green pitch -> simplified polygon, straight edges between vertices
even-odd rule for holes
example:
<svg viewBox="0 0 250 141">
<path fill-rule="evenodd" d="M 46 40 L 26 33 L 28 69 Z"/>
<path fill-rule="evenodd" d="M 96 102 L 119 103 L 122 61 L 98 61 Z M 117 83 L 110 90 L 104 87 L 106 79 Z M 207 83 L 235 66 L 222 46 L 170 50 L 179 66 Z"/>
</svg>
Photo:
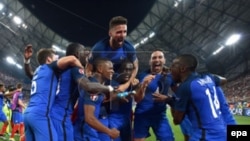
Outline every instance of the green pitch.
<svg viewBox="0 0 250 141">
<path fill-rule="evenodd" d="M 167 116 L 169 120 L 169 122 L 171 125 L 174 135 L 176 141 L 184 141 L 184 139 L 181 131 L 179 126 L 174 125 L 172 121 L 173 121 L 172 118 L 171 114 L 170 113 L 168 109 Z M 249 125 L 250 125 L 250 117 L 242 116 L 236 116 L 238 115 L 234 116 L 238 124 Z M 150 130 L 150 132 L 151 136 L 146 139 L 146 141 L 156 141 L 155 135 L 154 134 L 152 130 Z"/>
<path fill-rule="evenodd" d="M 176 141 L 182 141 L 184 140 L 179 126 L 177 126 L 173 125 L 171 113 L 170 115 L 170 112 L 167 112 L 167 117 L 168 115 L 169 122 L 171 125 L 175 138 Z M 239 124 L 250 125 L 250 117 L 242 116 L 235 116 L 235 118 L 238 123 Z M 156 141 L 155 136 L 152 130 L 150 130 L 151 137 L 150 135 L 150 137 L 145 140 L 147 141 Z M 19 141 L 19 136 L 16 136 L 16 141 Z M 0 123 L 0 130 L 2 126 L 2 123 Z M 5 140 L 4 140 L 0 138 L 0 141 L 7 141 Z M 5 137 L 8 139 L 8 136 Z"/>
</svg>

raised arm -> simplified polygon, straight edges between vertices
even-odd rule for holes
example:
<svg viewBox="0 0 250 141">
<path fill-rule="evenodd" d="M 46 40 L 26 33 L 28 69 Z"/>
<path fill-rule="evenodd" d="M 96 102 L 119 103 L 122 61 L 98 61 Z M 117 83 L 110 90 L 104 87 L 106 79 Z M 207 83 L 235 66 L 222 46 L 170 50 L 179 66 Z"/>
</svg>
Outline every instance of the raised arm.
<svg viewBox="0 0 250 141">
<path fill-rule="evenodd" d="M 32 46 L 33 45 L 29 44 L 25 47 L 24 54 L 24 69 L 27 77 L 28 76 L 31 80 L 32 78 L 34 73 L 32 68 L 30 64 L 30 60 L 33 54 Z"/>
<path fill-rule="evenodd" d="M 93 93 L 103 92 L 103 93 L 107 94 L 113 91 L 114 89 L 110 86 L 106 86 L 99 83 L 89 81 L 89 79 L 84 76 L 82 77 L 79 79 L 78 78 L 78 83 L 82 89 L 83 89 L 88 92 Z"/>
<path fill-rule="evenodd" d="M 65 69 L 70 66 L 74 66 L 76 67 L 83 68 L 82 64 L 80 62 L 76 57 L 72 55 L 73 56 L 67 56 L 60 58 L 57 62 L 57 67 L 60 69 Z"/>
</svg>

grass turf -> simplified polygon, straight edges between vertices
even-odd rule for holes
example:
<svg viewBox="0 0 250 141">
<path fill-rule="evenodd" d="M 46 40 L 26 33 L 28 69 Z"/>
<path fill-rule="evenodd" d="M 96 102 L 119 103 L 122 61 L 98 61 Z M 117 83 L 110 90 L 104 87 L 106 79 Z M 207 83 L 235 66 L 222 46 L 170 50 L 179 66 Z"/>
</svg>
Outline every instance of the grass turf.
<svg viewBox="0 0 250 141">
<path fill-rule="evenodd" d="M 169 120 L 170 125 L 171 123 L 172 130 L 174 134 L 175 138 L 176 141 L 183 141 L 184 139 L 181 131 L 179 126 L 174 125 L 172 121 L 172 117 L 170 113 L 171 112 L 167 112 L 167 116 Z M 250 125 L 250 117 L 242 116 L 236 116 L 238 115 L 234 116 L 238 124 L 245 125 Z M 146 139 L 146 141 L 156 141 L 155 135 L 154 134 L 152 130 L 150 128 L 150 132 L 151 136 Z M 10 136 L 6 135 L 6 139 L 4 140 L 0 138 L 0 141 L 4 141 L 8 140 L 8 137 Z M 15 140 L 18 141 L 19 141 L 19 136 L 17 136 L 19 135 L 15 136 Z M 2 123 L 0 123 L 0 130 L 2 126 Z"/>
</svg>

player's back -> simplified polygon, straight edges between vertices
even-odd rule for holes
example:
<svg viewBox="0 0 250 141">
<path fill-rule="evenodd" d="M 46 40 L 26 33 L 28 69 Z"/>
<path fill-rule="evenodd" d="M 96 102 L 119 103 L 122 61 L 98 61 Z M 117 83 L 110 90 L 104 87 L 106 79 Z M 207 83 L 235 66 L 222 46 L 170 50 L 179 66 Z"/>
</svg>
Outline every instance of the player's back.
<svg viewBox="0 0 250 141">
<path fill-rule="evenodd" d="M 77 83 L 73 81 L 72 73 L 72 69 L 74 68 L 69 68 L 62 73 L 59 79 L 57 92 L 56 93 L 55 101 L 52 107 L 51 114 L 52 117 L 59 120 L 63 120 L 64 117 L 70 117 L 73 111 L 73 105 L 74 107 L 73 101 L 73 97 L 71 96 L 78 95 L 78 87 Z"/>
<path fill-rule="evenodd" d="M 25 113 L 35 113 L 44 116 L 48 114 L 51 108 L 53 102 L 54 102 L 56 90 L 57 88 L 58 79 L 56 73 L 46 64 L 42 65 L 40 65 L 36 70 L 33 77 L 32 82 L 30 97 L 30 101 L 25 111 Z"/>
<path fill-rule="evenodd" d="M 208 76 L 204 77 L 199 77 L 190 82 L 189 85 L 191 93 L 191 97 L 189 102 L 188 111 L 187 110 L 188 117 L 192 123 L 192 126 L 194 130 L 194 134 L 192 138 L 194 138 L 197 136 L 204 135 L 204 139 L 205 138 L 209 140 L 212 140 L 218 137 L 218 139 L 222 138 L 223 140 L 226 135 L 226 129 L 221 115 L 220 106 L 216 92 L 215 85 L 215 84 L 212 79 Z"/>
</svg>

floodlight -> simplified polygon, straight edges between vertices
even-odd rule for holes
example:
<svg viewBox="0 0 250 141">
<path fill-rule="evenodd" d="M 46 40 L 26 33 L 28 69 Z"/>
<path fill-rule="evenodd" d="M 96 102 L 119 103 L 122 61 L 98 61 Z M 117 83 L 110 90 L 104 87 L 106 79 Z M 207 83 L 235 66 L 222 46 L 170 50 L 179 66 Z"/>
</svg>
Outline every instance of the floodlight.
<svg viewBox="0 0 250 141">
<path fill-rule="evenodd" d="M 150 33 L 149 38 L 151 38 L 155 36 L 155 32 L 151 32 L 153 33 Z"/>
<path fill-rule="evenodd" d="M 221 50 L 225 48 L 225 46 L 220 46 L 217 50 L 213 52 L 213 56 L 214 55 L 218 54 Z"/>
<path fill-rule="evenodd" d="M 133 46 L 136 48 L 141 44 L 139 43 L 137 43 Z"/>
<path fill-rule="evenodd" d="M 19 25 L 22 23 L 22 19 L 20 17 L 16 16 L 14 16 L 13 19 L 14 22 Z"/>
<path fill-rule="evenodd" d="M 12 64 L 16 64 L 13 58 L 8 56 L 6 59 L 8 63 Z"/>
<path fill-rule="evenodd" d="M 66 51 L 61 49 L 61 48 L 56 45 L 52 45 L 52 48 L 59 52 L 66 53 Z"/>
<path fill-rule="evenodd" d="M 229 46 L 235 43 L 240 39 L 241 35 L 239 34 L 234 34 L 230 36 L 227 40 L 225 44 L 227 46 Z"/>
<path fill-rule="evenodd" d="M 17 68 L 22 69 L 22 66 L 20 64 L 16 64 Z"/>
<path fill-rule="evenodd" d="M 4 6 L 1 2 L 0 5 L 0 12 L 4 7 Z"/>
</svg>

